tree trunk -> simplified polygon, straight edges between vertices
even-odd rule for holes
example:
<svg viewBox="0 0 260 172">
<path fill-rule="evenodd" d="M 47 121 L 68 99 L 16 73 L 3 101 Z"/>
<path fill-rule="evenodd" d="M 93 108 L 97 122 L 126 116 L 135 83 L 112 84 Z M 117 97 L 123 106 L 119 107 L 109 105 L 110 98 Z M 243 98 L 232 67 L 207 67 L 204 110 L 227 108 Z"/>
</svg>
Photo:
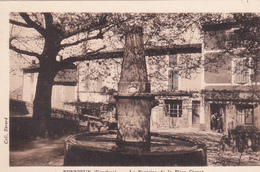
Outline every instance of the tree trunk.
<svg viewBox="0 0 260 172">
<path fill-rule="evenodd" d="M 33 120 L 34 118 L 36 136 L 45 137 L 49 137 L 49 132 L 51 132 L 47 129 L 51 127 L 48 126 L 51 115 L 51 102 L 52 90 L 54 79 L 56 72 L 53 71 L 53 68 L 45 66 L 46 65 L 41 65 L 39 72 L 36 89 L 35 98 L 33 104 L 34 105 L 33 110 Z"/>
<path fill-rule="evenodd" d="M 42 55 L 39 59 L 40 61 L 40 66 L 35 95 L 33 111 L 33 119 L 35 120 L 36 128 L 36 135 L 42 137 L 49 137 L 50 132 L 53 132 L 49 129 L 53 127 L 50 126 L 51 112 L 51 102 L 52 90 L 54 79 L 56 75 L 60 69 L 58 66 L 58 62 L 56 60 L 56 55 L 57 57 L 59 50 L 60 52 L 60 43 L 62 39 L 60 39 L 59 34 L 56 32 L 54 27 L 49 27 L 48 33 L 45 39 L 45 44 Z"/>
</svg>

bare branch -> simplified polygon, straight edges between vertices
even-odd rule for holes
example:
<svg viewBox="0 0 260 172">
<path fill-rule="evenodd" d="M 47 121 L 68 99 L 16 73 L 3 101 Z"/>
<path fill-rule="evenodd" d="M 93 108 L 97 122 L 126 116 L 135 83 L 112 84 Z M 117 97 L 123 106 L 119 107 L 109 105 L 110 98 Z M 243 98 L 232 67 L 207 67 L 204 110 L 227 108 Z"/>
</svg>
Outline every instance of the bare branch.
<svg viewBox="0 0 260 172">
<path fill-rule="evenodd" d="M 76 28 L 72 28 L 70 29 L 65 31 L 64 34 L 64 38 L 68 38 L 75 35 L 79 33 L 86 32 L 91 32 L 97 30 L 99 30 L 101 35 L 104 35 L 101 33 L 103 33 L 109 30 L 111 26 L 111 24 L 109 23 L 107 23 L 106 19 L 107 15 L 101 17 L 99 23 L 91 24 L 89 26 L 85 26 L 79 25 L 80 26 Z M 107 27 L 109 28 L 104 31 L 102 31 L 102 29 L 107 28 Z"/>
<path fill-rule="evenodd" d="M 122 58 L 123 56 L 123 51 L 121 50 L 122 51 L 105 52 L 98 52 L 101 50 L 106 48 L 105 46 L 101 48 L 100 49 L 95 51 L 95 52 L 88 53 L 84 55 L 76 56 L 65 59 L 60 63 L 72 63 L 77 61 L 94 60 L 101 59 L 118 58 Z"/>
<path fill-rule="evenodd" d="M 39 32 L 42 36 L 46 36 L 46 32 L 44 28 L 43 28 L 35 22 L 34 21 L 30 19 L 29 15 L 26 13 L 20 13 L 20 16 L 24 19 L 27 24 Z"/>
<path fill-rule="evenodd" d="M 108 27 L 99 28 L 99 33 L 97 35 L 90 37 L 82 39 L 72 43 L 62 44 L 61 46 L 62 48 L 70 46 L 76 45 L 83 42 L 96 39 L 102 39 L 104 34 L 105 33 L 111 29 L 111 28 L 115 26 L 114 24 L 112 25 L 111 25 Z"/>
<path fill-rule="evenodd" d="M 12 24 L 19 26 L 28 28 L 32 28 L 33 27 L 25 23 L 19 22 L 11 19 L 10 18 L 9 23 Z"/>
<path fill-rule="evenodd" d="M 102 39 L 103 34 L 101 33 L 100 35 L 100 33 L 96 35 L 95 36 L 86 38 L 76 41 L 72 43 L 62 44 L 61 46 L 62 48 L 70 46 L 76 45 L 83 42 L 95 39 Z"/>
<path fill-rule="evenodd" d="M 18 49 L 18 48 L 10 44 L 9 47 L 10 49 L 18 53 L 23 54 L 30 56 L 33 56 L 38 58 L 41 56 L 39 54 L 34 52 L 30 52 L 25 50 Z"/>
<path fill-rule="evenodd" d="M 173 54 L 180 53 L 187 53 L 196 52 L 201 53 L 201 45 L 199 44 L 195 44 L 191 45 L 187 44 L 188 45 L 177 45 L 169 47 L 167 46 L 159 46 L 151 48 L 147 48 L 145 51 L 146 56 L 156 56 Z M 100 52 L 98 52 L 106 47 L 102 47 L 102 48 L 94 52 L 88 53 L 84 55 L 76 56 L 65 59 L 61 62 L 66 64 L 68 63 L 72 63 L 77 61 L 94 60 L 101 59 L 118 58 L 122 58 L 124 53 L 124 51 L 122 50 L 107 52 L 106 51 Z"/>
<path fill-rule="evenodd" d="M 78 34 L 79 33 L 89 31 L 90 33 L 91 29 L 90 28 L 85 26 L 86 27 L 82 27 L 82 25 L 79 25 L 78 27 L 67 29 L 64 31 L 63 36 L 64 38 L 68 38 Z M 98 28 L 98 27 L 94 29 L 92 30 L 94 30 Z"/>
<path fill-rule="evenodd" d="M 87 32 L 93 32 L 91 31 L 97 30 L 101 27 L 100 26 L 90 27 L 86 27 L 80 28 L 80 26 L 77 28 L 73 28 L 72 30 L 72 28 L 68 30 L 67 29 L 64 33 L 64 38 L 68 38 L 75 35 L 79 33 L 85 32 L 89 31 Z"/>
<path fill-rule="evenodd" d="M 14 38 L 16 37 L 12 37 L 11 39 L 10 37 L 9 44 L 9 49 L 10 49 L 18 53 L 27 55 L 32 56 L 34 56 L 38 58 L 39 60 L 40 54 L 34 52 L 30 52 L 30 51 L 20 49 L 12 45 L 12 40 L 16 39 Z"/>
</svg>

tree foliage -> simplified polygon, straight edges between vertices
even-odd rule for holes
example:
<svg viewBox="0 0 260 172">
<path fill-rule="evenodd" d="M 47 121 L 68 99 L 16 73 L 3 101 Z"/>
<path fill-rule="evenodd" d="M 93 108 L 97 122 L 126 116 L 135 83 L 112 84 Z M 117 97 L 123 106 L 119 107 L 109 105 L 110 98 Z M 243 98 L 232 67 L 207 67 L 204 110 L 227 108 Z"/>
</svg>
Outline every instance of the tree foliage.
<svg viewBox="0 0 260 172">
<path fill-rule="evenodd" d="M 225 19 L 222 14 L 181 13 L 85 13 L 10 13 L 10 49 L 19 54 L 25 59 L 32 57 L 36 58 L 40 65 L 34 104 L 34 110 L 33 115 L 35 119 L 44 120 L 50 118 L 52 85 L 55 76 L 60 70 L 64 69 L 78 61 L 94 60 L 98 63 L 104 64 L 98 71 L 94 70 L 92 72 L 96 73 L 98 72 L 105 76 L 110 74 L 109 67 L 112 62 L 120 65 L 120 60 L 110 60 L 115 58 L 122 57 L 123 51 L 125 30 L 130 26 L 134 25 L 138 25 L 142 27 L 144 31 L 144 40 L 146 52 L 149 53 L 149 49 L 160 46 L 173 46 L 177 44 L 188 44 L 201 42 L 201 37 L 195 37 L 200 34 L 201 23 L 220 21 Z M 194 59 L 188 55 L 183 55 L 181 61 L 178 65 L 179 74 L 187 77 L 202 65 L 200 58 Z M 168 67 L 164 56 L 158 56 L 154 55 L 148 63 L 154 64 L 161 69 Z M 161 72 L 151 74 L 151 76 L 162 77 Z M 161 50 L 157 49 L 158 53 Z"/>
</svg>

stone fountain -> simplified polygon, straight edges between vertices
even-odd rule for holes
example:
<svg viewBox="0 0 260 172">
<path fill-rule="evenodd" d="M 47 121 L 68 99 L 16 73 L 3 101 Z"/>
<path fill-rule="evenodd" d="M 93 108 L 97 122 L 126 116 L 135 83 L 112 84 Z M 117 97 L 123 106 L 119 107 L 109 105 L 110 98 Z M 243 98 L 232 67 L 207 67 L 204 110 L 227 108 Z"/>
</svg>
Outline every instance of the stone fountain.
<svg viewBox="0 0 260 172">
<path fill-rule="evenodd" d="M 202 166 L 207 165 L 206 150 L 205 144 L 192 141 L 186 138 L 178 138 L 168 135 L 150 134 L 150 121 L 151 111 L 154 101 L 154 96 L 150 92 L 150 84 L 148 81 L 143 40 L 143 32 L 141 27 L 133 26 L 126 30 L 123 61 L 120 80 L 118 84 L 118 93 L 113 96 L 116 98 L 116 105 L 118 120 L 118 128 L 117 132 L 114 131 L 90 133 L 90 132 L 71 135 L 65 142 L 65 152 L 64 165 L 67 166 L 177 166 Z"/>
</svg>

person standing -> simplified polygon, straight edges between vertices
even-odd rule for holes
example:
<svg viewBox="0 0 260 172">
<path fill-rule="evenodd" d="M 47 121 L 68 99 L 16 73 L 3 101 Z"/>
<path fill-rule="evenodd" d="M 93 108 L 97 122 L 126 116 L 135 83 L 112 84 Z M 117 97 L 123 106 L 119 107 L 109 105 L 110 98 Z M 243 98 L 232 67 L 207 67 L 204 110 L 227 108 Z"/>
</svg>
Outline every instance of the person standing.
<svg viewBox="0 0 260 172">
<path fill-rule="evenodd" d="M 214 130 L 215 132 L 217 125 L 217 113 L 214 113 L 211 117 L 211 130 Z"/>
<path fill-rule="evenodd" d="M 220 132 L 222 133 L 223 131 L 223 121 L 222 114 L 219 114 L 217 117 L 217 132 L 221 133 Z"/>
</svg>

